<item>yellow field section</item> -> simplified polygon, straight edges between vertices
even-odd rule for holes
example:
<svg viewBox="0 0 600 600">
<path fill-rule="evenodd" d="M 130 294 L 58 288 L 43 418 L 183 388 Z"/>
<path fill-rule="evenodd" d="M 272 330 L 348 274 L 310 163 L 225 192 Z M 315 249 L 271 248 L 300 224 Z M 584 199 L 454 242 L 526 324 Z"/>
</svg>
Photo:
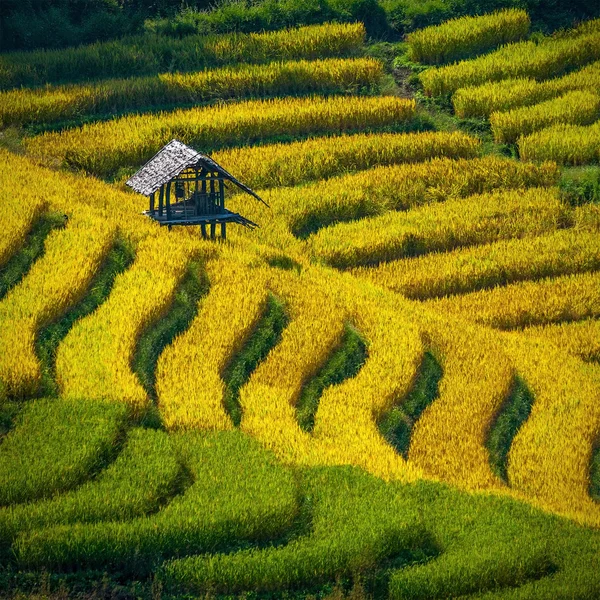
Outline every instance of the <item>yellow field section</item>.
<svg viewBox="0 0 600 600">
<path fill-rule="evenodd" d="M 522 334 L 532 337 L 538 338 L 542 340 L 566 351 L 586 361 L 596 361 L 600 360 L 600 320 L 594 319 L 590 319 L 576 322 L 552 324 L 539 326 L 534 326 L 524 329 Z"/>
<path fill-rule="evenodd" d="M 552 126 L 519 139 L 518 144 L 520 157 L 524 160 L 553 160 L 560 164 L 573 165 L 579 165 L 600 162 L 600 120 L 589 126 L 583 126 L 568 124 L 560 124 Z"/>
<path fill-rule="evenodd" d="M 123 167 L 140 165 L 149 159 L 165 144 L 174 138 L 208 152 L 227 145 L 238 145 L 241 140 L 250 143 L 277 135 L 307 135 L 330 131 L 339 132 L 395 125 L 410 120 L 415 114 L 415 101 L 391 96 L 373 97 L 342 96 L 326 98 L 293 98 L 251 101 L 149 115 L 129 116 L 107 122 L 97 123 L 58 133 L 48 133 L 26 140 L 25 146 L 30 153 L 45 160 L 53 159 L 62 164 L 77 167 L 98 175 L 108 175 Z"/>
<path fill-rule="evenodd" d="M 600 269 L 600 234 L 575 230 L 561 230 L 538 237 L 500 241 L 471 248 L 459 249 L 446 253 L 437 253 L 420 257 L 403 259 L 378 265 L 377 267 L 356 269 L 355 274 L 411 298 L 420 300 L 463 293 L 518 281 Z"/>
<path fill-rule="evenodd" d="M 135 411 L 140 412 L 147 406 L 148 398 L 132 370 L 131 366 L 137 341 L 144 328 L 161 317 L 172 302 L 177 284 L 184 274 L 188 260 L 199 252 L 198 245 L 188 242 L 182 237 L 168 236 L 165 232 L 141 241 L 137 249 L 135 260 L 131 268 L 117 277 L 108 300 L 95 312 L 76 323 L 58 349 L 56 364 L 56 377 L 62 396 L 69 398 L 107 399 L 125 402 Z"/>
<path fill-rule="evenodd" d="M 2 211 L 0 211 L 0 229 L 2 233 L 0 240 L 0 266 L 4 265 L 13 253 L 25 242 L 26 236 L 37 219 L 48 210 L 48 203 L 43 197 L 31 193 L 30 189 L 23 190 L 13 187 L 14 181 L 9 171 L 11 164 L 4 161 L 5 154 L 0 154 L 0 188 L 2 192 Z"/>
<path fill-rule="evenodd" d="M 481 324 L 503 329 L 513 329 L 539 324 L 574 321 L 600 316 L 600 272 L 591 272 L 517 283 L 502 287 L 474 292 L 468 294 L 427 301 L 427 306 L 444 314 L 456 314 Z"/>
<path fill-rule="evenodd" d="M 490 123 L 495 140 L 499 143 L 513 143 L 522 135 L 526 135 L 552 125 L 562 123 L 567 124 L 588 125 L 600 118 L 600 96 L 592 92 L 576 90 L 568 93 L 561 97 L 531 106 L 518 108 L 505 112 L 495 112 L 490 115 Z"/>
<path fill-rule="evenodd" d="M 435 159 L 421 163 L 381 167 L 300 187 L 258 191 L 260 195 L 269 205 L 270 209 L 256 203 L 249 203 L 244 196 L 236 196 L 229 201 L 232 208 L 258 223 L 269 222 L 269 227 L 252 232 L 252 238 L 283 249 L 294 248 L 302 252 L 302 246 L 294 236 L 305 238 L 318 229 L 332 224 L 381 214 L 389 210 L 401 210 L 429 203 L 486 192 L 499 188 L 513 188 L 554 185 L 558 174 L 556 165 L 549 163 L 538 165 L 513 161 L 497 157 L 489 156 L 470 160 Z M 249 238 L 245 232 L 234 232 L 234 236 Z"/>
<path fill-rule="evenodd" d="M 524 343 L 519 337 L 504 338 L 505 350 L 527 382 L 535 398 L 530 416 L 517 433 L 508 455 L 508 479 L 512 487 L 548 510 L 555 511 L 589 525 L 600 526 L 600 507 L 589 496 L 589 467 L 594 446 L 600 433 L 600 375 L 598 369 L 551 347 L 543 341 Z"/>
<path fill-rule="evenodd" d="M 452 100 L 456 115 L 462 118 L 477 117 L 488 117 L 491 113 L 497 111 L 501 112 L 522 106 L 536 104 L 551 99 L 573 90 L 587 90 L 593 92 L 600 88 L 600 62 L 596 61 L 590 65 L 561 77 L 540 81 L 530 78 L 511 79 L 458 89 L 452 96 Z"/>
<path fill-rule="evenodd" d="M 438 157 L 459 158 L 473 158 L 478 155 L 481 145 L 479 139 L 460 132 L 425 132 L 402 134 L 361 134 L 314 138 L 303 141 L 286 144 L 274 144 L 251 147 L 235 148 L 217 152 L 211 156 L 228 170 L 239 173 L 245 183 L 253 189 L 292 186 L 341 174 L 347 171 L 367 169 L 371 167 L 401 163 L 414 163 Z"/>
<path fill-rule="evenodd" d="M 46 238 L 44 255 L 35 263 L 22 281 L 8 293 L 0 304 L 0 379 L 9 395 L 20 397 L 35 394 L 41 379 L 40 365 L 35 352 L 35 336 L 39 329 L 59 317 L 83 296 L 100 265 L 113 244 L 116 234 L 116 225 L 102 219 L 93 211 L 80 208 L 76 213 L 71 215 L 64 230 L 54 231 Z"/>
<path fill-rule="evenodd" d="M 318 451 L 319 460 L 326 464 L 355 464 L 386 480 L 395 479 L 409 481 L 423 475 L 419 469 L 409 463 L 386 442 L 378 431 L 377 422 L 380 416 L 408 393 L 413 383 L 423 355 L 424 349 L 419 328 L 413 322 L 409 313 L 380 306 L 376 299 L 364 297 L 356 302 L 353 311 L 353 322 L 368 342 L 368 358 L 358 374 L 340 384 L 326 388 L 321 398 L 316 415 L 313 435 Z"/>
<path fill-rule="evenodd" d="M 233 427 L 231 420 L 224 410 L 224 396 L 225 386 L 222 376 L 231 358 L 240 350 L 265 310 L 268 292 L 264 276 L 259 269 L 251 269 L 237 260 L 235 256 L 227 254 L 227 259 L 207 262 L 207 270 L 211 287 L 209 293 L 201 302 L 198 314 L 186 332 L 176 338 L 160 357 L 157 367 L 156 384 L 158 404 L 165 426 L 169 429 L 227 430 Z"/>
<path fill-rule="evenodd" d="M 516 373 L 491 332 L 475 334 L 467 328 L 457 326 L 453 328 L 436 321 L 426 330 L 432 349 L 441 359 L 444 375 L 440 383 L 438 398 L 428 406 L 415 424 L 408 453 L 409 461 L 419 466 L 428 475 L 467 489 L 478 490 L 501 488 L 501 482 L 491 471 L 488 452 L 485 446 L 487 435 L 497 413 L 510 392 Z"/>
<path fill-rule="evenodd" d="M 321 367 L 335 348 L 341 343 L 347 311 L 336 304 L 335 299 L 315 281 L 311 281 L 306 275 L 300 280 L 285 272 L 274 272 L 268 283 L 269 288 L 284 304 L 290 322 L 283 332 L 281 340 L 252 374 L 248 382 L 240 391 L 240 402 L 243 413 L 241 429 L 254 436 L 286 462 L 310 464 L 313 451 L 311 436 L 299 428 L 295 407 L 303 386 Z"/>
<path fill-rule="evenodd" d="M 389 261 L 402 257 L 431 252 L 441 252 L 461 246 L 480 244 L 505 238 L 532 236 L 556 229 L 567 221 L 568 211 L 561 203 L 553 189 L 534 188 L 529 190 L 502 191 L 422 206 L 406 212 L 389 212 L 383 215 L 350 223 L 343 223 L 321 230 L 309 239 L 308 247 L 311 254 L 336 267 L 343 268 Z"/>
<path fill-rule="evenodd" d="M 528 15 L 524 10 L 510 9 L 486 15 L 472 17 L 468 16 L 449 20 L 440 25 L 423 28 L 410 33 L 406 38 L 409 46 L 408 55 L 412 61 L 430 64 L 436 64 L 445 63 L 465 55 L 480 53 L 500 45 L 517 41 L 526 36 L 531 23 Z"/>
<path fill-rule="evenodd" d="M 549 38 L 539 43 L 527 41 L 507 45 L 492 53 L 470 60 L 465 60 L 455 64 L 441 67 L 429 68 L 419 76 L 427 94 L 436 96 L 441 94 L 452 93 L 461 88 L 504 79 L 526 77 L 541 80 L 561 75 L 567 70 L 574 69 L 600 59 L 600 31 L 566 38 Z"/>
<path fill-rule="evenodd" d="M 243 65 L 191 73 L 166 73 L 151 77 L 106 80 L 99 83 L 64 86 L 47 86 L 41 89 L 22 89 L 0 92 L 0 125 L 53 122 L 90 114 L 97 114 L 172 104 L 190 104 L 221 99 L 299 94 L 326 93 L 374 89 L 383 75 L 383 67 L 379 61 L 368 58 L 327 60 L 277 62 L 264 65 Z"/>
</svg>

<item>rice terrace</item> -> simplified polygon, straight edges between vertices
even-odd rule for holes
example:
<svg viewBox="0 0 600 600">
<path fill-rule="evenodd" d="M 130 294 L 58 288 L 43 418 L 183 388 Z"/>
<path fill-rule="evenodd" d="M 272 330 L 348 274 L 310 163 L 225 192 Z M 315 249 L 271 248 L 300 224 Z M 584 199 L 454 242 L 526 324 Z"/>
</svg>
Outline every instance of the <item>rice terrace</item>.
<svg viewBox="0 0 600 600">
<path fill-rule="evenodd" d="M 0 20 L 0 596 L 7 600 L 401 600 L 420 599 L 600 600 L 600 2 L 589 0 L 206 0 L 6 2 Z"/>
</svg>

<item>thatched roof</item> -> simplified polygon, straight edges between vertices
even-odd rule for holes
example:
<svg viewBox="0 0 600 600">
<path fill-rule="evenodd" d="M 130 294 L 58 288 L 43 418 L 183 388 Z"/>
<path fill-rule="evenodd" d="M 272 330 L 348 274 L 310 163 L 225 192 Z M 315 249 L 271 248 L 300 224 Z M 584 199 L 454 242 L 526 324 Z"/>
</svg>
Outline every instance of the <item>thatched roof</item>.
<svg viewBox="0 0 600 600">
<path fill-rule="evenodd" d="M 209 157 L 191 148 L 177 140 L 173 140 L 166 145 L 136 173 L 125 183 L 140 194 L 148 196 L 157 191 L 160 187 L 180 174 L 186 169 L 195 166 L 200 166 L 212 171 L 218 172 L 224 178 L 230 181 L 249 194 L 264 203 L 258 195 Z"/>
</svg>

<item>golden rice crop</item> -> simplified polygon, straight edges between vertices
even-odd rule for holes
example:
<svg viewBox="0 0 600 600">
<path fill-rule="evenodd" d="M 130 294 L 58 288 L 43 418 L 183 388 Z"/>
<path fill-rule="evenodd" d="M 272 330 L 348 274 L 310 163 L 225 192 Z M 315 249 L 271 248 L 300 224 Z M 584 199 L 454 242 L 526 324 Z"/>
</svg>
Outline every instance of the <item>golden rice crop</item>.
<svg viewBox="0 0 600 600">
<path fill-rule="evenodd" d="M 252 101 L 150 115 L 130 116 L 108 122 L 92 124 L 59 133 L 48 133 L 32 138 L 26 142 L 26 149 L 38 158 L 50 159 L 100 175 L 108 175 L 125 166 L 139 165 L 146 161 L 166 143 L 174 138 L 205 152 L 229 145 L 239 144 L 240 140 L 250 143 L 278 135 L 307 135 L 333 131 L 338 133 L 348 131 L 397 125 L 410 120 L 415 115 L 415 101 L 389 96 L 385 97 L 370 97 L 292 98 L 263 101 Z"/>
<path fill-rule="evenodd" d="M 33 195 L 24 199 L 21 194 L 8 193 L 3 196 L 3 209 L 0 213 L 0 229 L 3 233 L 0 239 L 0 268 L 17 249 L 23 245 L 27 235 L 34 223 L 48 208 L 47 201 L 42 197 Z M 9 165 L 3 162 L 0 172 L 0 189 L 10 189 L 10 181 L 5 181 L 4 176 L 9 174 L 6 169 Z M 0 155 L 0 160 L 4 159 L 4 155 Z"/>
<path fill-rule="evenodd" d="M 360 268 L 355 271 L 357 275 L 365 277 L 380 285 L 411 298 L 422 300 L 477 290 L 513 282 L 591 270 L 600 268 L 600 234 L 573 230 L 562 230 L 541 236 L 521 239 L 504 240 L 470 248 L 459 249 L 448 253 L 436 253 L 420 257 L 403 259 L 382 264 L 374 268 Z"/>
<path fill-rule="evenodd" d="M 463 488 L 480 490 L 501 487 L 501 482 L 492 472 L 485 443 L 490 428 L 496 415 L 510 391 L 514 378 L 514 369 L 491 333 L 479 333 L 474 344 L 473 334 L 469 329 L 456 326 L 451 328 L 444 324 L 428 328 L 428 337 L 443 366 L 444 376 L 440 382 L 438 398 L 426 408 L 414 426 L 409 449 L 408 458 L 427 474 Z"/>
<path fill-rule="evenodd" d="M 586 361 L 598 361 L 600 357 L 600 320 L 594 319 L 586 320 L 568 323 L 557 323 L 530 327 L 523 330 L 522 334 L 542 340 Z"/>
<path fill-rule="evenodd" d="M 453 94 L 452 99 L 455 112 L 460 118 L 479 117 L 487 117 L 494 111 L 505 111 L 522 106 L 527 106 L 548 100 L 570 91 L 577 90 L 587 90 L 593 92 L 600 88 L 600 60 L 585 67 L 558 78 L 540 81 L 530 78 L 509 79 L 461 88 Z"/>
<path fill-rule="evenodd" d="M 527 135 L 533 132 L 558 123 L 564 123 L 580 125 L 587 125 L 593 123 L 600 115 L 600 96 L 592 92 L 576 90 L 568 93 L 561 97 L 530 106 L 518 108 L 505 112 L 493 112 L 490 116 L 490 122 L 495 141 L 501 143 L 514 143 L 518 137 Z"/>
<path fill-rule="evenodd" d="M 588 126 L 565 124 L 555 125 L 523 137 L 518 140 L 519 154 L 523 160 L 553 160 L 560 164 L 579 165 L 600 162 L 600 120 Z"/>
<path fill-rule="evenodd" d="M 442 64 L 475 54 L 480 54 L 490 50 L 500 45 L 518 41 L 527 35 L 530 27 L 530 18 L 524 10 L 514 9 L 508 9 L 490 14 L 479 16 L 468 16 L 452 19 L 436 26 L 427 27 L 413 32 L 407 36 L 408 46 L 408 55 L 412 61 L 430 64 Z"/>
<path fill-rule="evenodd" d="M 44 255 L 33 265 L 25 278 L 9 292 L 0 304 L 0 377 L 9 395 L 22 397 L 35 394 L 41 380 L 41 371 L 34 344 L 36 334 L 40 328 L 59 317 L 82 297 L 97 270 L 113 244 L 116 234 L 116 225 L 99 218 L 93 211 L 81 209 L 71 215 L 65 230 L 51 232 L 46 239 Z"/>
<path fill-rule="evenodd" d="M 528 77 L 539 80 L 557 76 L 568 70 L 580 67 L 600 59 L 600 32 L 567 39 L 556 39 L 550 38 L 539 43 L 528 41 L 507 45 L 494 52 L 472 60 L 464 61 L 451 65 L 427 69 L 419 76 L 427 94 L 436 96 L 441 94 L 452 93 L 461 88 L 509 78 Z"/>
<path fill-rule="evenodd" d="M 600 393 L 600 378 L 597 370 L 540 340 L 523 341 L 522 336 L 503 339 L 504 349 L 527 382 L 535 397 L 530 416 L 523 424 L 514 439 L 508 457 L 508 476 L 510 485 L 521 494 L 548 510 L 559 512 L 588 525 L 599 526 L 598 505 L 589 497 L 589 467 L 594 447 L 600 432 L 600 405 L 597 400 Z"/>
<path fill-rule="evenodd" d="M 344 24 L 330 23 L 261 33 L 200 36 L 186 36 L 180 40 L 165 36 L 133 36 L 117 40 L 58 50 L 48 50 L 4 53 L 0 58 L 0 90 L 27 85 L 38 85 L 55 81 L 75 81 L 104 78 L 154 74 L 163 71 L 193 71 L 236 63 L 262 63 L 278 60 L 316 59 L 356 54 L 364 44 L 365 30 L 363 23 Z"/>
<path fill-rule="evenodd" d="M 160 357 L 157 367 L 156 385 L 159 407 L 165 426 L 169 429 L 227 430 L 232 428 L 232 423 L 224 408 L 225 385 L 222 377 L 225 369 L 232 356 L 239 351 L 258 321 L 266 306 L 267 292 L 260 270 L 247 268 L 231 255 L 222 260 L 208 262 L 207 268 L 211 286 L 210 292 L 202 302 L 198 314 L 186 332 L 176 338 Z"/>
<path fill-rule="evenodd" d="M 467 160 L 435 159 L 421 163 L 381 167 L 296 188 L 284 188 L 261 191 L 261 195 L 272 208 L 268 211 L 261 206 L 244 201 L 243 207 L 251 220 L 269 218 L 273 224 L 273 228 L 255 233 L 262 239 L 274 241 L 273 235 L 279 235 L 281 227 L 287 227 L 296 235 L 305 237 L 317 230 L 333 223 L 355 220 L 367 216 L 380 214 L 389 210 L 402 210 L 425 204 L 487 192 L 500 188 L 507 189 L 534 186 L 549 186 L 556 182 L 558 174 L 556 165 L 549 163 L 538 165 L 523 163 L 492 156 Z M 242 208 L 242 197 L 237 196 L 230 201 L 234 209 Z"/>
<path fill-rule="evenodd" d="M 147 407 L 148 397 L 131 368 L 137 341 L 145 327 L 160 318 L 173 299 L 177 284 L 184 274 L 187 262 L 198 250 L 191 242 L 179 237 L 158 234 L 140 242 L 133 265 L 125 272 L 117 276 L 109 298 L 95 312 L 76 323 L 59 347 L 56 362 L 56 377 L 62 396 L 68 398 L 109 399 L 128 403 L 138 415 Z"/>
<path fill-rule="evenodd" d="M 531 236 L 556 229 L 567 220 L 567 211 L 553 190 L 534 188 L 529 190 L 502 191 L 428 205 L 406 212 L 392 212 L 379 216 L 350 223 L 343 223 L 321 230 L 309 240 L 308 248 L 313 255 L 334 266 L 341 268 L 379 263 L 413 255 L 450 250 L 457 247 L 484 243 L 505 238 Z"/>
<path fill-rule="evenodd" d="M 375 89 L 384 73 L 380 61 L 368 58 L 327 60 L 277 62 L 264 65 L 242 65 L 192 73 L 166 73 L 151 77 L 137 77 L 126 79 L 106 80 L 99 83 L 64 86 L 49 86 L 34 90 L 23 88 L 0 93 L 0 125 L 35 123 L 44 123 L 95 114 L 106 113 L 172 104 L 194 104 L 216 100 L 235 98 L 323 93 L 338 93 Z"/>
<path fill-rule="evenodd" d="M 468 294 L 427 301 L 427 306 L 447 314 L 461 315 L 481 324 L 502 329 L 516 329 L 538 324 L 573 321 L 600 316 L 600 272 L 574 274 L 534 281 L 521 282 L 502 287 L 474 292 Z"/>
<path fill-rule="evenodd" d="M 232 171 L 243 173 L 243 181 L 253 189 L 289 186 L 320 179 L 324 179 L 350 171 L 367 169 L 375 166 L 418 162 L 437 157 L 462 158 L 473 158 L 479 154 L 480 141 L 476 138 L 461 132 L 421 132 L 402 134 L 360 134 L 315 138 L 287 144 L 276 144 L 237 148 L 220 151 L 212 155 L 217 162 Z"/>
</svg>

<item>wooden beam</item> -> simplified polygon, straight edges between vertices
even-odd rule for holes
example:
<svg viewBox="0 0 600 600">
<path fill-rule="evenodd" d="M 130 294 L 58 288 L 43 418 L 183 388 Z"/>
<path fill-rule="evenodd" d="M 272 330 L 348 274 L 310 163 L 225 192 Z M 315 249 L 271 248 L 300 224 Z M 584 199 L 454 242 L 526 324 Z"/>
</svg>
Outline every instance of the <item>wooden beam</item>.
<svg viewBox="0 0 600 600">
<path fill-rule="evenodd" d="M 155 193 L 152 193 L 150 196 L 150 204 L 149 209 L 152 214 L 154 212 L 155 200 Z"/>
<path fill-rule="evenodd" d="M 219 204 L 220 208 L 220 212 L 223 212 L 225 207 L 225 202 L 224 198 L 225 194 L 225 189 L 223 179 L 219 179 L 219 192 L 220 200 Z"/>
<path fill-rule="evenodd" d="M 221 224 L 221 238 L 224 240 L 226 240 L 226 224 L 227 223 L 223 222 Z"/>
<path fill-rule="evenodd" d="M 211 240 L 215 240 L 216 238 L 216 223 L 212 222 L 210 225 L 210 232 Z"/>
<path fill-rule="evenodd" d="M 206 224 L 204 223 L 201 224 L 201 229 L 202 237 L 203 239 L 207 239 L 207 233 Z"/>
</svg>

